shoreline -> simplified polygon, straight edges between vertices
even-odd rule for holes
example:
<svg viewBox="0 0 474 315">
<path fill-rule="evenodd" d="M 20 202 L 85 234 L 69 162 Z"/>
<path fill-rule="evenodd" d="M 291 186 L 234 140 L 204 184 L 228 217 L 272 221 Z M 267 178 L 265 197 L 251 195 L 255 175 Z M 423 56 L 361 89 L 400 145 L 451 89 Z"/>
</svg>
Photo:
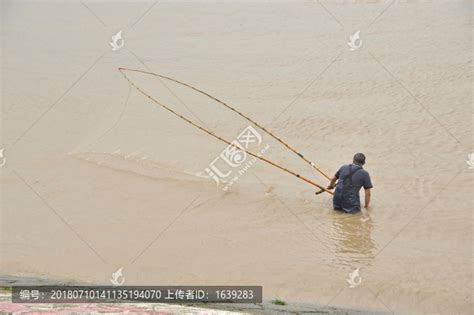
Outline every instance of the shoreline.
<svg viewBox="0 0 474 315">
<path fill-rule="evenodd" d="M 80 283 L 76 281 L 67 280 L 57 281 L 49 279 L 3 275 L 0 275 L 0 311 L 12 311 L 16 306 L 18 309 L 28 307 L 34 308 L 40 305 L 52 305 L 57 311 L 57 308 L 68 308 L 72 307 L 75 309 L 82 306 L 90 311 L 90 307 L 114 306 L 116 308 L 121 306 L 125 309 L 129 309 L 130 307 L 141 308 L 143 312 L 170 311 L 175 311 L 179 309 L 181 311 L 206 312 L 206 314 L 214 314 L 214 312 L 228 314 L 299 314 L 303 313 L 308 314 L 326 314 L 335 315 L 339 314 L 356 315 L 361 314 L 376 315 L 388 314 L 388 312 L 360 309 L 355 309 L 332 306 L 325 306 L 316 304 L 286 301 L 287 305 L 275 305 L 269 300 L 264 299 L 262 303 L 198 303 L 187 303 L 183 304 L 175 303 L 145 303 L 141 302 L 133 303 L 56 303 L 11 303 L 11 291 L 12 286 L 33 285 L 94 285 L 90 283 Z M 8 309 L 3 308 L 8 304 Z M 10 303 L 4 303 L 8 300 Z"/>
</svg>

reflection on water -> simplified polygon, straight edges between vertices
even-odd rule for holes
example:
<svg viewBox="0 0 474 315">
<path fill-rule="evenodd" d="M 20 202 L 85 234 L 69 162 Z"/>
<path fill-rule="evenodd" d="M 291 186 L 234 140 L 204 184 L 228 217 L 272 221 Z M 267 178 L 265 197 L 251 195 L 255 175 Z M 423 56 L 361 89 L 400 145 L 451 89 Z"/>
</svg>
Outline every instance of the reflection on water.
<svg viewBox="0 0 474 315">
<path fill-rule="evenodd" d="M 341 259 L 349 265 L 353 265 L 355 263 L 360 263 L 364 262 L 369 263 L 374 256 L 375 248 L 375 244 L 372 238 L 373 223 L 368 213 L 364 214 L 360 213 L 354 215 L 346 214 L 335 211 L 333 215 L 332 228 L 332 239 L 334 240 L 335 252 Z"/>
</svg>

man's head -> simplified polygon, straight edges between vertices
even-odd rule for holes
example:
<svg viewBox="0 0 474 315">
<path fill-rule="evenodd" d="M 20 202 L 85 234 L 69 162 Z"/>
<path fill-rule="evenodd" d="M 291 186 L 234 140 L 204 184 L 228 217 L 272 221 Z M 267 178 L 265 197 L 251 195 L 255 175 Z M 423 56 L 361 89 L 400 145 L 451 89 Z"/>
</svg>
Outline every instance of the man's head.
<svg viewBox="0 0 474 315">
<path fill-rule="evenodd" d="M 366 158 L 364 154 L 362 153 L 356 153 L 353 158 L 353 162 L 360 165 L 364 165 L 365 164 L 365 160 Z"/>
</svg>

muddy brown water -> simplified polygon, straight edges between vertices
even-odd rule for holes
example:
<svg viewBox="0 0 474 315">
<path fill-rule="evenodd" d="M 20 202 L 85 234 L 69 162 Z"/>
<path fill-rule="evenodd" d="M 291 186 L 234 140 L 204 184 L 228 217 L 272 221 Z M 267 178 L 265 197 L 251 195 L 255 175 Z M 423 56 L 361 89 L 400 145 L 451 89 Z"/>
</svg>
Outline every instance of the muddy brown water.
<svg viewBox="0 0 474 315">
<path fill-rule="evenodd" d="M 472 313 L 472 171 L 466 161 L 472 150 L 472 65 L 471 7 L 467 1 L 405 2 L 362 1 L 324 4 L 329 13 L 316 3 L 296 2 L 263 3 L 238 1 L 234 3 L 159 3 L 131 28 L 147 7 L 144 3 L 89 3 L 89 7 L 106 26 L 80 4 L 5 2 L 2 9 L 3 77 L 2 143 L 7 162 L 2 168 L 2 274 L 73 280 L 109 284 L 112 272 L 123 267 L 126 284 L 238 284 L 263 285 L 265 298 L 279 297 L 288 301 L 336 305 L 408 313 Z M 315 196 L 312 187 L 261 162 L 253 163 L 225 193 L 213 180 L 199 176 L 226 147 L 157 107 L 126 84 L 117 67 L 144 68 L 144 64 L 154 71 L 174 77 L 209 92 L 254 117 L 332 175 L 341 164 L 349 163 L 354 152 L 364 151 L 374 184 L 372 205 L 368 212 L 350 216 L 332 212 L 330 195 Z M 184 114 L 233 139 L 249 125 L 187 90 L 137 77 L 138 82 Z M 262 135 L 262 144 L 270 147 L 263 155 L 325 185 L 327 181 L 268 136 Z M 110 37 L 123 28 L 124 47 L 112 53 L 109 46 Z M 362 46 L 351 52 L 346 42 L 359 29 Z M 358 268 L 360 285 L 350 289 L 347 279 Z"/>
</svg>

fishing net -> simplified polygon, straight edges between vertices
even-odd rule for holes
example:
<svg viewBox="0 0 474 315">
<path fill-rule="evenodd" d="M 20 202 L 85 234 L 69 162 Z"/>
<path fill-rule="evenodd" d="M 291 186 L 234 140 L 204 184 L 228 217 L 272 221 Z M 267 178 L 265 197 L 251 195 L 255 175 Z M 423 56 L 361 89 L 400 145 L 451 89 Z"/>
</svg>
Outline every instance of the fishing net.
<svg viewBox="0 0 474 315">
<path fill-rule="evenodd" d="M 212 181 L 222 189 L 226 190 L 242 177 L 244 173 L 258 162 L 293 176 L 298 180 L 324 191 L 324 186 L 303 175 L 300 171 L 288 168 L 288 154 L 296 156 L 313 169 L 329 179 L 316 165 L 279 137 L 246 114 L 198 88 L 172 78 L 141 70 L 119 68 L 119 70 L 130 85 L 130 91 L 124 108 L 116 123 L 90 143 L 73 153 L 75 157 L 94 163 L 124 171 L 129 171 L 156 178 L 161 178 Z"/>
</svg>

